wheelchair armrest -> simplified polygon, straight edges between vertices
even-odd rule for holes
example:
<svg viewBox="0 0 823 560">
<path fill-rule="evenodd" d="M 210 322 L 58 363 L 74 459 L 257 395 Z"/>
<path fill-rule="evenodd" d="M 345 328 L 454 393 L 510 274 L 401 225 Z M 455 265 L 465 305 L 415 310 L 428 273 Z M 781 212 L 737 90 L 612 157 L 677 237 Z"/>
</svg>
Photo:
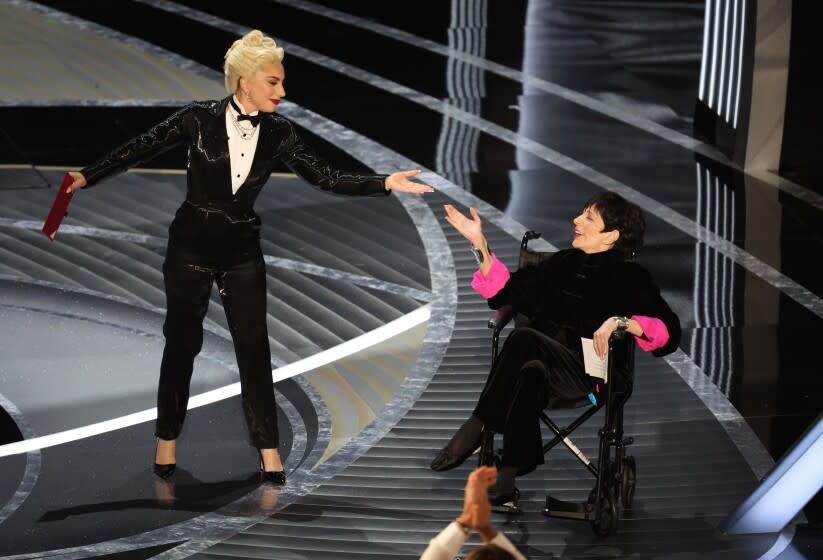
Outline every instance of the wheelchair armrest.
<svg viewBox="0 0 823 560">
<path fill-rule="evenodd" d="M 618 341 L 624 339 L 626 336 L 626 330 L 617 329 L 612 332 L 612 333 L 610 337 L 611 341 Z"/>
<path fill-rule="evenodd" d="M 498 331 L 511 321 L 516 314 L 516 310 L 510 305 L 506 305 L 497 309 L 489 319 L 487 325 L 488 328 Z"/>
</svg>

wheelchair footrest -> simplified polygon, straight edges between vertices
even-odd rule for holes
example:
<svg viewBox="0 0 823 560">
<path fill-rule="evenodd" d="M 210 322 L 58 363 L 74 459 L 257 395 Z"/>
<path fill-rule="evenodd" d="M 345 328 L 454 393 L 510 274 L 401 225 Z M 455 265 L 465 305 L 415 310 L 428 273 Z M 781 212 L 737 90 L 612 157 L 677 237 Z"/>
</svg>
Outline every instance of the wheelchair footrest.
<svg viewBox="0 0 823 560">
<path fill-rule="evenodd" d="M 586 502 L 581 503 L 577 502 L 570 502 L 559 500 L 547 495 L 545 508 L 542 512 L 544 516 L 551 517 L 584 520 L 592 519 L 594 516 L 593 508 Z"/>
<path fill-rule="evenodd" d="M 524 512 L 516 503 L 509 502 L 499 505 L 493 505 L 490 510 L 495 513 L 501 513 L 511 515 L 522 515 Z"/>
</svg>

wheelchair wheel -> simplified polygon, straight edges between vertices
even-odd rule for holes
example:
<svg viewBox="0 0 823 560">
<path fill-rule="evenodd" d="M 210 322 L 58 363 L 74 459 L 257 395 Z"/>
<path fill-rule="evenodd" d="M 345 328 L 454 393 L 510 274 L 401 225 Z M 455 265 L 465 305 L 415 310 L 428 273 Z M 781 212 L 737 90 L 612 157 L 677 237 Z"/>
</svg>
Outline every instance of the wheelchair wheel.
<svg viewBox="0 0 823 560">
<path fill-rule="evenodd" d="M 621 501 L 624 508 L 631 508 L 636 486 L 636 466 L 635 459 L 631 456 L 626 456 L 623 462 L 623 468 L 621 484 Z"/>
<path fill-rule="evenodd" d="M 602 497 L 595 519 L 591 519 L 591 525 L 593 530 L 598 536 L 603 537 L 609 536 L 616 528 L 618 517 L 616 503 L 612 498 L 610 493 L 605 493 Z"/>
</svg>

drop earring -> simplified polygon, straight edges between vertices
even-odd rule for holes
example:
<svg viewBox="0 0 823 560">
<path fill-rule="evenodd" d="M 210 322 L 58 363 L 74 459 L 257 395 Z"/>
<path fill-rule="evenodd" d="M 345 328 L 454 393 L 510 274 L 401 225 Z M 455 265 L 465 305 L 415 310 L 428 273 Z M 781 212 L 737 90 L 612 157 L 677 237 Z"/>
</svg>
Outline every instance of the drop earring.
<svg viewBox="0 0 823 560">
<path fill-rule="evenodd" d="M 250 94 L 247 90 L 247 92 L 245 92 L 246 97 L 248 101 L 251 101 L 252 99 Z"/>
</svg>

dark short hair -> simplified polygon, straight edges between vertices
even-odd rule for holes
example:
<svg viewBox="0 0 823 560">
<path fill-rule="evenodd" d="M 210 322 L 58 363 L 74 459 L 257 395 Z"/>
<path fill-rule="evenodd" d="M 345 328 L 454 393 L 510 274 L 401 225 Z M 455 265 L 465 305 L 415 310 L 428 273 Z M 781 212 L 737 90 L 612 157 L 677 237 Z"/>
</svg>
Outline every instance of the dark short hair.
<svg viewBox="0 0 823 560">
<path fill-rule="evenodd" d="M 504 549 L 494 544 L 488 543 L 472 550 L 469 554 L 465 556 L 465 560 L 514 560 L 514 556 Z"/>
<path fill-rule="evenodd" d="M 618 230 L 620 234 L 619 238 L 613 248 L 621 253 L 628 259 L 633 258 L 637 250 L 642 246 L 645 229 L 645 221 L 643 212 L 639 207 L 613 192 L 609 191 L 604 191 L 598 193 L 588 200 L 584 206 L 584 210 L 593 207 L 603 219 L 605 232 Z"/>
</svg>

